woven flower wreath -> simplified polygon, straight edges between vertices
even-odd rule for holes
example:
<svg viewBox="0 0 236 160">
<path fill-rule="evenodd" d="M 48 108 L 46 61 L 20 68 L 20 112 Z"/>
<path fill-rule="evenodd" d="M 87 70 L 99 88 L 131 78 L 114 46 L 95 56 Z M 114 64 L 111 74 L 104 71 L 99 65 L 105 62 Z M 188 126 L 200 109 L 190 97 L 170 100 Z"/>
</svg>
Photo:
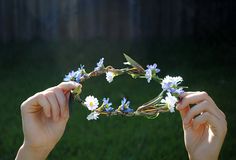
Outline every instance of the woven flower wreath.
<svg viewBox="0 0 236 160">
<path fill-rule="evenodd" d="M 72 92 L 72 94 L 76 100 L 77 100 L 91 112 L 87 117 L 88 120 L 97 120 L 100 115 L 115 116 L 113 115 L 134 116 L 144 116 L 150 119 L 154 119 L 162 112 L 175 112 L 175 106 L 178 101 L 179 95 L 183 93 L 185 87 L 179 85 L 183 80 L 181 76 L 173 77 L 168 75 L 163 79 L 158 76 L 160 69 L 157 68 L 157 64 L 155 63 L 152 65 L 148 65 L 146 70 L 139 64 L 131 58 L 124 53 L 125 59 L 128 61 L 123 63 L 129 67 L 118 69 L 114 68 L 111 66 L 104 67 L 104 58 L 100 59 L 93 71 L 87 73 L 84 67 L 84 65 L 80 65 L 77 71 L 72 71 L 65 75 L 64 81 L 74 81 L 80 83 L 82 83 L 90 78 L 99 76 L 106 73 L 106 79 L 110 84 L 114 78 L 123 74 L 129 74 L 133 79 L 140 78 L 146 78 L 148 83 L 153 80 L 160 84 L 162 88 L 162 92 L 156 97 L 140 106 L 135 110 L 130 107 L 130 102 L 125 97 L 121 100 L 121 104 L 115 109 L 112 104 L 109 100 L 109 98 L 103 98 L 101 105 L 99 105 L 98 99 L 91 95 L 87 96 L 83 101 L 80 96 L 81 92 L 81 86 L 75 88 Z"/>
</svg>

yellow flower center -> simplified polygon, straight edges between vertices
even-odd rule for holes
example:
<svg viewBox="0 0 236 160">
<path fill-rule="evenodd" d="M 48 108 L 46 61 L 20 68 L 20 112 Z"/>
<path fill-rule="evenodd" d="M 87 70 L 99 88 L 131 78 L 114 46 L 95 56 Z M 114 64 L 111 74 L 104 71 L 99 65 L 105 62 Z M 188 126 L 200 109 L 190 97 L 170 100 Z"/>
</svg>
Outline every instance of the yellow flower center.
<svg viewBox="0 0 236 160">
<path fill-rule="evenodd" d="M 92 106 L 93 106 L 93 102 L 90 102 L 89 105 Z"/>
</svg>

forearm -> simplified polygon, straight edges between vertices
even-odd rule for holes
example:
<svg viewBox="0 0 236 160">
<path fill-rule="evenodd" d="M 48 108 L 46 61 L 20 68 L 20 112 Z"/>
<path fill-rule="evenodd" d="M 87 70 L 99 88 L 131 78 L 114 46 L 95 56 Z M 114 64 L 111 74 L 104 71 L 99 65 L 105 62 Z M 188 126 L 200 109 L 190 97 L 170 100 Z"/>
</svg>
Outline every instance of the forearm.
<svg viewBox="0 0 236 160">
<path fill-rule="evenodd" d="M 18 151 L 17 155 L 15 159 L 18 160 L 33 160 L 31 159 L 38 160 L 45 160 L 49 154 L 51 150 L 46 148 L 34 148 L 27 146 L 24 144 L 23 144 Z"/>
</svg>

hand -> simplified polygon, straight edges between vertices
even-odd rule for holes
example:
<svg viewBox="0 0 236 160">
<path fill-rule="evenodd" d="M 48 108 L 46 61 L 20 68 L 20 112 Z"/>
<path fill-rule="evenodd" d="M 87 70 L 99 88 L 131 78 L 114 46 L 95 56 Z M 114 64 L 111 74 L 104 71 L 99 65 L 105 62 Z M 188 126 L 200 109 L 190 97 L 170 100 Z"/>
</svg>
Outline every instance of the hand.
<svg viewBox="0 0 236 160">
<path fill-rule="evenodd" d="M 24 137 L 24 142 L 18 153 L 16 159 L 45 159 L 50 152 L 61 138 L 64 132 L 67 122 L 69 118 L 69 109 L 68 105 L 70 93 L 70 89 L 71 90 L 79 86 L 79 84 L 74 82 L 63 82 L 57 86 L 53 87 L 41 92 L 37 93 L 22 103 L 21 107 L 22 121 Z"/>
<path fill-rule="evenodd" d="M 189 159 L 214 160 L 218 159 L 219 154 L 227 131 L 227 124 L 224 113 L 217 107 L 213 100 L 209 97 L 207 93 L 203 92 L 186 92 L 179 97 L 183 98 L 177 106 L 177 108 L 180 112 L 182 119 L 183 123 L 184 137 L 185 144 L 189 157 Z M 190 108 L 190 105 L 194 105 L 194 106 Z"/>
</svg>

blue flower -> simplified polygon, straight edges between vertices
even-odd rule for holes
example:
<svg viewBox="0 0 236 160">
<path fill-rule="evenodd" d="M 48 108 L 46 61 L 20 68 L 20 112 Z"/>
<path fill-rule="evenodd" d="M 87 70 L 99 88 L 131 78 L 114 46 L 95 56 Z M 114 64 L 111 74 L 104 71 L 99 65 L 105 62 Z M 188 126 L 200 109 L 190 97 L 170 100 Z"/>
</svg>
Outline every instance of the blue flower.
<svg viewBox="0 0 236 160">
<path fill-rule="evenodd" d="M 150 69 L 146 69 L 148 70 L 145 70 L 145 77 L 147 80 L 149 84 L 152 78 L 152 71 Z"/>
<path fill-rule="evenodd" d="M 149 84 L 153 76 L 157 76 L 155 75 L 160 72 L 160 69 L 157 68 L 157 64 L 155 63 L 152 65 L 147 65 L 147 69 L 145 71 L 145 77 L 147 80 Z"/>
<path fill-rule="evenodd" d="M 84 65 L 80 65 L 80 67 L 78 69 L 78 75 L 79 73 L 81 77 L 85 75 L 86 73 L 85 68 L 84 70 Z"/>
<path fill-rule="evenodd" d="M 80 70 L 82 70 L 80 71 L 84 70 L 84 65 L 81 64 L 79 68 L 77 69 Z"/>
<path fill-rule="evenodd" d="M 109 98 L 103 98 L 103 102 L 104 108 L 106 112 L 111 112 L 115 109 L 109 106 L 113 105 L 111 104 L 113 103 L 109 103 Z"/>
<path fill-rule="evenodd" d="M 76 78 L 78 75 L 78 71 L 74 72 L 76 71 L 72 71 L 67 74 L 69 75 L 65 75 L 65 78 L 63 79 L 66 83 L 68 81 L 72 81 L 76 80 Z"/>
<path fill-rule="evenodd" d="M 79 83 L 82 77 L 81 74 L 78 73 L 78 74 L 75 79 L 76 82 Z M 78 72 L 78 71 L 77 70 L 77 72 Z"/>
<path fill-rule="evenodd" d="M 179 88 L 177 89 L 176 89 L 174 93 L 177 93 L 179 95 L 183 93 L 184 93 L 184 92 L 183 88 Z"/>
<path fill-rule="evenodd" d="M 127 102 L 129 104 L 131 102 L 127 101 L 127 100 L 124 96 L 123 99 L 121 101 L 121 105 L 124 106 Z"/>
<path fill-rule="evenodd" d="M 76 78 L 76 82 L 78 82 L 79 83 L 82 77 L 83 78 L 85 76 L 86 72 L 84 68 L 84 65 L 80 65 L 80 66 L 77 71 L 78 72 Z"/>
<path fill-rule="evenodd" d="M 178 85 L 183 81 L 182 77 L 178 76 L 179 77 L 172 77 L 168 75 L 162 80 L 161 84 L 162 86 L 163 91 L 164 90 L 165 91 L 167 91 L 171 93 L 177 93 L 178 95 L 183 93 L 184 92 L 183 88 L 179 87 Z"/>
<path fill-rule="evenodd" d="M 65 75 L 65 78 L 63 80 L 67 82 L 68 81 L 75 81 L 79 83 L 81 79 L 85 74 L 86 73 L 84 67 L 84 65 L 80 65 L 80 69 L 79 67 L 77 71 L 72 71 L 67 74 L 69 75 Z"/>
<path fill-rule="evenodd" d="M 147 68 L 151 70 L 151 71 L 155 73 L 159 73 L 161 71 L 159 70 L 161 69 L 157 68 L 157 64 L 155 63 L 152 65 L 147 65 Z"/>
<path fill-rule="evenodd" d="M 124 113 L 134 112 L 133 111 L 133 109 L 129 108 L 130 102 L 131 101 L 126 101 L 128 100 L 124 97 L 121 102 L 120 110 Z"/>
<path fill-rule="evenodd" d="M 94 71 L 98 71 L 104 67 L 104 63 L 103 65 L 104 61 L 104 58 L 101 58 L 97 64 L 97 67 L 94 68 Z"/>
</svg>

